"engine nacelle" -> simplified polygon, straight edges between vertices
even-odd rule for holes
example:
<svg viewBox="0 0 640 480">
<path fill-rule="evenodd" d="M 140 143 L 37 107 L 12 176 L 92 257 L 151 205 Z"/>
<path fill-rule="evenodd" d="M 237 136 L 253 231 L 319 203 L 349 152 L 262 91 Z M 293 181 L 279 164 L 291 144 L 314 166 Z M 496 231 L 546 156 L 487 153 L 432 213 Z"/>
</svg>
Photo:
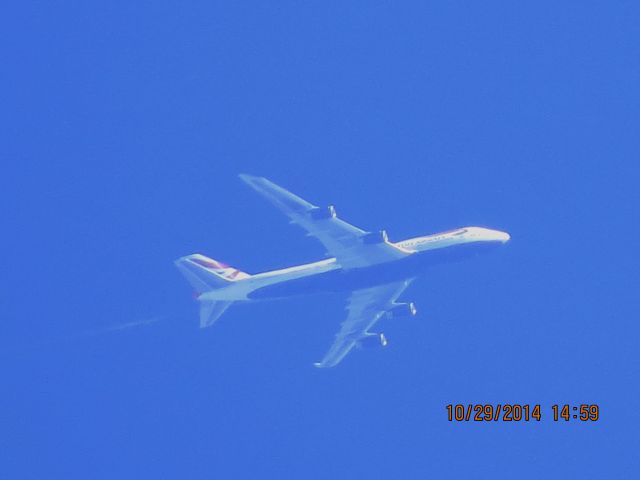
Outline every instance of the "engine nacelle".
<svg viewBox="0 0 640 480">
<path fill-rule="evenodd" d="M 386 230 L 381 230 L 377 232 L 369 232 L 362 236 L 362 242 L 365 244 L 377 244 L 384 243 L 388 242 L 388 236 Z"/>
<path fill-rule="evenodd" d="M 383 333 L 369 333 L 359 341 L 360 345 L 364 348 L 379 348 L 387 346 L 388 342 L 387 339 Z"/>
<path fill-rule="evenodd" d="M 415 303 L 411 302 L 406 303 L 398 303 L 393 306 L 388 312 L 388 316 L 392 318 L 397 318 L 415 316 L 417 313 L 417 309 Z"/>
<path fill-rule="evenodd" d="M 309 213 L 310 217 L 314 220 L 320 220 L 336 218 L 337 215 L 335 207 L 332 205 L 327 206 L 329 207 L 323 208 L 313 208 Z"/>
</svg>

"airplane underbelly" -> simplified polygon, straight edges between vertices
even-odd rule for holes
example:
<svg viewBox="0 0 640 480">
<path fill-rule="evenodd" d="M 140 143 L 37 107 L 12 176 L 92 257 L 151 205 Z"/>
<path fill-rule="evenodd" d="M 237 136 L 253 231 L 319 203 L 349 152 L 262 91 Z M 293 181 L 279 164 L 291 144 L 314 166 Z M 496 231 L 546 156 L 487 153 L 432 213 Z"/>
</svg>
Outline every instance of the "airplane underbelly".
<svg viewBox="0 0 640 480">
<path fill-rule="evenodd" d="M 427 251 L 411 255 L 403 259 L 362 268 L 347 270 L 334 270 L 306 277 L 288 280 L 256 289 L 248 295 L 249 299 L 260 299 L 283 298 L 300 295 L 308 295 L 320 293 L 329 293 L 350 292 L 356 290 L 385 284 L 417 276 L 423 273 L 435 265 L 446 263 L 453 263 L 476 255 L 490 249 L 482 245 L 461 245 L 435 250 Z"/>
<path fill-rule="evenodd" d="M 258 299 L 281 298 L 299 295 L 308 295 L 320 293 L 327 293 L 350 292 L 358 289 L 371 287 L 392 282 L 414 276 L 412 265 L 414 263 L 400 260 L 362 268 L 347 270 L 335 270 L 311 276 L 289 280 L 259 288 L 249 294 L 249 299 Z"/>
</svg>

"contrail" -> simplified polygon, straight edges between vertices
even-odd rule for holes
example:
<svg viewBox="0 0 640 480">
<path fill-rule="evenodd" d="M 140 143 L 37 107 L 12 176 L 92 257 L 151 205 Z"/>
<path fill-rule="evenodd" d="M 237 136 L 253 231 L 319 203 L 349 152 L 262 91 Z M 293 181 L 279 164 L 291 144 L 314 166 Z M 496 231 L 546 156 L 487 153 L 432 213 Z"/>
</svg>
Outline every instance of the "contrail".
<svg viewBox="0 0 640 480">
<path fill-rule="evenodd" d="M 67 339 L 70 339 L 82 337 L 89 337 L 109 333 L 120 331 L 136 327 L 145 326 L 153 324 L 158 322 L 164 318 L 159 316 L 147 319 L 119 324 L 101 328 L 78 333 L 74 335 L 70 335 Z"/>
<path fill-rule="evenodd" d="M 46 346 L 78 340 L 84 338 L 88 338 L 121 331 L 133 328 L 151 325 L 165 319 L 165 316 L 156 316 L 151 318 L 108 326 L 106 327 L 90 330 L 80 332 L 46 340 L 38 341 L 32 343 L 19 345 L 13 345 L 8 348 L 0 349 L 0 353 L 5 353 L 23 351 L 42 346 Z"/>
</svg>

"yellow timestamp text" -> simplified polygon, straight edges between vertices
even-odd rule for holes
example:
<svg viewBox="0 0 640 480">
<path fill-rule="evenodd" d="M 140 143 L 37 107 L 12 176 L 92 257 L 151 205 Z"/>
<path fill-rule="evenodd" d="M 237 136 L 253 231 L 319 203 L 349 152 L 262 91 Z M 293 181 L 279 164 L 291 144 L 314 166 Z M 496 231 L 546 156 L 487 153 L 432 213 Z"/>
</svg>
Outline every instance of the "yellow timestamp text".
<svg viewBox="0 0 640 480">
<path fill-rule="evenodd" d="M 532 421 L 537 422 L 541 421 L 543 417 L 543 409 L 540 404 L 522 404 L 512 403 L 501 404 L 446 404 L 447 420 L 451 422 L 528 422 Z M 600 419 L 600 407 L 596 404 L 553 404 L 550 409 L 550 418 L 554 421 L 571 421 L 594 422 Z"/>
</svg>

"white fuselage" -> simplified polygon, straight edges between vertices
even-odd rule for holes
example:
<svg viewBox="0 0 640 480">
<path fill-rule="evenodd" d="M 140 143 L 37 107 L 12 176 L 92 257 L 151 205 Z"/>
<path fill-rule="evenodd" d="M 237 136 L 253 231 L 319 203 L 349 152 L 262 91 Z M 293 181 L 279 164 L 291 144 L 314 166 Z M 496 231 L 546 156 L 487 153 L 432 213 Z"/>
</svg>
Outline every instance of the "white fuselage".
<svg viewBox="0 0 640 480">
<path fill-rule="evenodd" d="M 200 300 L 229 301 L 245 301 L 250 300 L 249 295 L 256 290 L 282 283 L 313 276 L 318 276 L 329 272 L 342 270 L 342 266 L 333 257 L 321 261 L 255 274 L 241 280 L 230 282 L 228 286 L 202 293 Z M 505 243 L 511 237 L 505 232 L 478 227 L 468 227 L 409 239 L 392 244 L 407 252 L 409 257 L 425 252 L 452 247 L 478 244 Z M 387 263 L 401 262 L 406 260 L 393 260 Z"/>
</svg>

